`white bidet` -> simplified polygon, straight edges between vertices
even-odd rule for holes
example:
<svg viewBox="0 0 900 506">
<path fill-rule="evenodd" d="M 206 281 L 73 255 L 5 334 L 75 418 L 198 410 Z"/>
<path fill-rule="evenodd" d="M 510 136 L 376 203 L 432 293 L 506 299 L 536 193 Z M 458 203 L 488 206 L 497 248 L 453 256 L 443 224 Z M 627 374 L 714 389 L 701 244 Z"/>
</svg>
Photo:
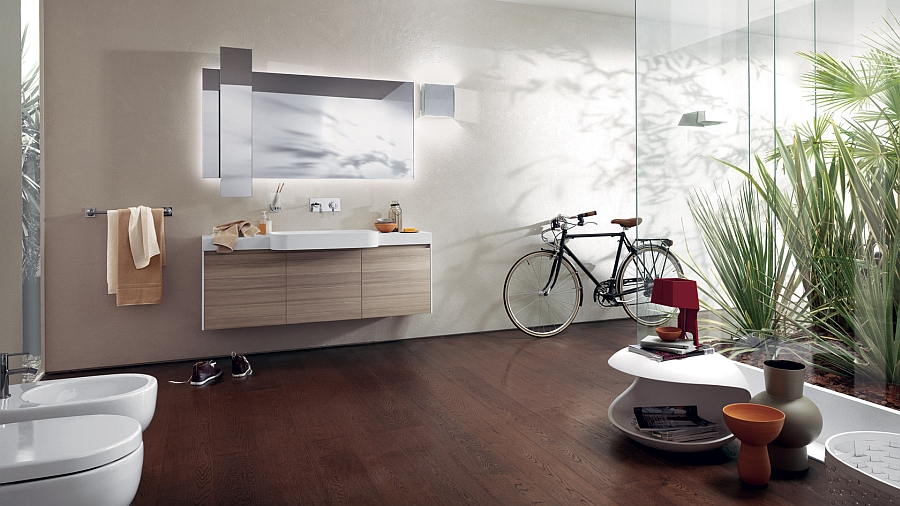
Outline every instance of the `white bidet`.
<svg viewBox="0 0 900 506">
<path fill-rule="evenodd" d="M 142 428 L 139 422 L 129 417 L 104 414 L 56 418 L 4 424 L 0 425 L 0 506 L 55 505 L 80 506 L 128 506 L 136 494 L 141 476 L 143 460 Z"/>
<path fill-rule="evenodd" d="M 9 386 L 10 398 L 0 400 L 0 424 L 52 418 L 97 414 L 107 414 L 127 416 L 136 420 L 146 429 L 153 417 L 155 410 L 158 384 L 155 377 L 142 374 L 112 374 L 106 375 L 79 377 Z"/>
</svg>

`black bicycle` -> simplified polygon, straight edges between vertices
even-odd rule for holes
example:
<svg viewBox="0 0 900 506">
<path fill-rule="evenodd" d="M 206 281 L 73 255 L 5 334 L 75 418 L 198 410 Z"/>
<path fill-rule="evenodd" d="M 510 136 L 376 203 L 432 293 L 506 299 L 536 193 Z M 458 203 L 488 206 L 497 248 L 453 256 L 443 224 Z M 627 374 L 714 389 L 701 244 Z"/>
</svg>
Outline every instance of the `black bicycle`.
<svg viewBox="0 0 900 506">
<path fill-rule="evenodd" d="M 548 337 L 560 333 L 574 320 L 583 301 L 583 290 L 580 277 L 572 262 L 595 284 L 593 300 L 604 307 L 622 306 L 630 317 L 643 325 L 658 326 L 677 314 L 677 309 L 650 303 L 654 279 L 660 278 L 683 277 L 682 267 L 669 248 L 674 242 L 666 238 L 652 239 L 637 239 L 632 243 L 626 236 L 625 231 L 641 223 L 641 218 L 615 219 L 610 223 L 622 226 L 622 231 L 614 233 L 569 234 L 571 228 L 585 225 L 584 218 L 596 215 L 596 210 L 570 217 L 558 216 L 550 221 L 550 227 L 541 233 L 542 240 L 551 246 L 528 254 L 516 261 L 507 275 L 504 287 L 504 305 L 511 321 L 522 331 L 535 337 Z M 592 237 L 618 237 L 618 246 L 611 277 L 601 282 L 590 272 L 566 244 L 573 239 Z M 623 248 L 629 253 L 620 266 Z"/>
</svg>

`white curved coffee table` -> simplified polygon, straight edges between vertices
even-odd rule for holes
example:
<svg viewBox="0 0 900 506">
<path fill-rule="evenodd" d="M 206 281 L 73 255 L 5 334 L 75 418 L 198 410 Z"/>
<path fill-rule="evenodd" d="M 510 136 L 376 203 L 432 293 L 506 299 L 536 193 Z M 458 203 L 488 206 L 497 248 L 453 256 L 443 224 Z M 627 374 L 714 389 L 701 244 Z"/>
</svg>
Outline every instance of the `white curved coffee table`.
<svg viewBox="0 0 900 506">
<path fill-rule="evenodd" d="M 608 419 L 630 438 L 637 442 L 650 447 L 675 452 L 696 452 L 722 447 L 734 438 L 723 421 L 722 409 L 725 405 L 749 401 L 751 397 L 747 382 L 740 370 L 734 363 L 721 355 L 715 354 L 658 362 L 629 351 L 626 347 L 613 355 L 608 362 L 611 367 L 636 377 L 633 383 L 609 405 Z M 632 427 L 633 408 L 641 406 L 674 406 L 678 405 L 697 405 L 701 417 L 718 424 L 719 437 L 712 440 L 696 442 L 678 442 L 664 441 L 645 434 Z"/>
</svg>

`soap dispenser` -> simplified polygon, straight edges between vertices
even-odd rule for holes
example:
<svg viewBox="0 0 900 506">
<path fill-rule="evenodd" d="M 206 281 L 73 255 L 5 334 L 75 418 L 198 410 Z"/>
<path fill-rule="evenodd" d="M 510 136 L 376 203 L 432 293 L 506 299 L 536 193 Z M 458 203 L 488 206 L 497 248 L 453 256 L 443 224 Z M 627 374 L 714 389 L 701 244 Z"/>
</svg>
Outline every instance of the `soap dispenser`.
<svg viewBox="0 0 900 506">
<path fill-rule="evenodd" d="M 267 218 L 266 211 L 262 211 L 262 216 L 259 221 L 258 227 L 261 235 L 264 235 L 271 231 L 270 226 L 271 221 Z"/>
</svg>

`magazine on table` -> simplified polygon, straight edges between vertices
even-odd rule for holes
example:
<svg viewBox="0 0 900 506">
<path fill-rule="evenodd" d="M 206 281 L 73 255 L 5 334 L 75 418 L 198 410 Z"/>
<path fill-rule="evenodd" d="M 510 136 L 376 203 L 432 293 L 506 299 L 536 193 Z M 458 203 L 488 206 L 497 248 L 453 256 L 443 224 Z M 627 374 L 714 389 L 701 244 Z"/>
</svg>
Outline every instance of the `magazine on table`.
<svg viewBox="0 0 900 506">
<path fill-rule="evenodd" d="M 643 407 L 634 407 L 634 415 L 640 431 L 654 431 L 680 429 L 695 429 L 717 428 L 717 424 L 706 420 L 699 416 L 696 404 L 687 406 L 665 406 Z"/>
<path fill-rule="evenodd" d="M 710 440 L 719 438 L 718 429 L 715 429 L 706 431 L 701 433 L 685 434 L 666 434 L 654 432 L 649 433 L 653 437 L 661 440 L 673 442 L 693 442 Z"/>
<path fill-rule="evenodd" d="M 719 438 L 717 426 L 710 426 L 694 429 L 670 429 L 651 431 L 641 431 L 642 434 L 665 441 L 674 442 L 689 442 L 710 440 Z M 636 418 L 632 418 L 632 426 L 637 430 L 639 430 Z"/>
</svg>

